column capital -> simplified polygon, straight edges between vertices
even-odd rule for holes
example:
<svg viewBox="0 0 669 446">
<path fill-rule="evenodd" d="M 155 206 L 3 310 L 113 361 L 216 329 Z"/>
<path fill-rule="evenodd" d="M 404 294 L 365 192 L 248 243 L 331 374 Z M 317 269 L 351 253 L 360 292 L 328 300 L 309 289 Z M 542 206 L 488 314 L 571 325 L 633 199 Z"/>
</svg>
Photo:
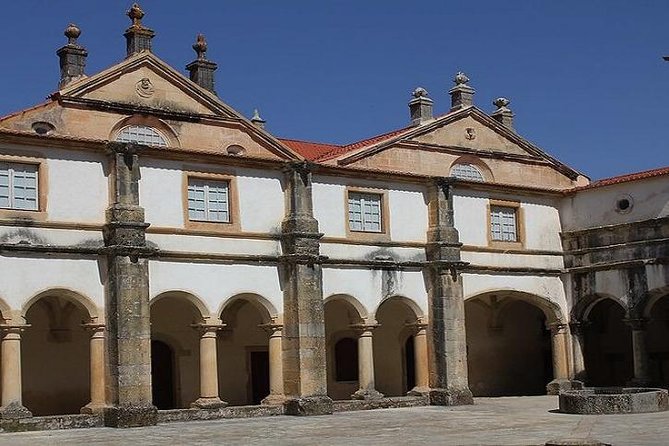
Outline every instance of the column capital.
<svg viewBox="0 0 669 446">
<path fill-rule="evenodd" d="M 12 334 L 15 335 L 19 335 L 27 328 L 32 326 L 29 324 L 12 325 L 0 324 L 0 335 L 4 336 Z"/>
<path fill-rule="evenodd" d="M 548 327 L 551 332 L 552 335 L 555 336 L 561 334 L 565 334 L 569 332 L 569 324 L 561 321 L 557 321 L 559 322 L 555 322 L 548 324 Z"/>
<path fill-rule="evenodd" d="M 223 323 L 218 324 L 214 323 L 215 324 L 201 323 L 195 323 L 190 326 L 199 332 L 202 337 L 208 334 L 215 334 L 219 331 L 223 330 L 228 325 Z"/>
<path fill-rule="evenodd" d="M 645 330 L 649 321 L 649 319 L 645 318 L 635 318 L 629 317 L 631 318 L 626 318 L 622 321 L 624 322 L 631 327 L 632 330 L 637 331 L 641 331 Z"/>
<path fill-rule="evenodd" d="M 371 323 L 367 323 L 363 322 L 358 324 L 351 324 L 350 327 L 355 330 L 359 337 L 366 336 L 372 336 L 372 331 L 381 326 L 377 322 Z"/>
<path fill-rule="evenodd" d="M 418 320 L 404 324 L 408 327 L 413 329 L 415 333 L 414 334 L 427 330 L 428 326 L 428 322 L 424 320 L 418 319 Z"/>
<path fill-rule="evenodd" d="M 81 326 L 86 330 L 90 332 L 94 335 L 98 333 L 104 333 L 106 326 L 105 324 L 98 323 L 92 322 L 88 322 L 90 323 L 82 323 Z"/>
<path fill-rule="evenodd" d="M 276 323 L 272 322 L 268 323 L 266 323 L 258 325 L 258 326 L 266 331 L 271 335 L 273 335 L 283 330 L 283 324 Z"/>
</svg>

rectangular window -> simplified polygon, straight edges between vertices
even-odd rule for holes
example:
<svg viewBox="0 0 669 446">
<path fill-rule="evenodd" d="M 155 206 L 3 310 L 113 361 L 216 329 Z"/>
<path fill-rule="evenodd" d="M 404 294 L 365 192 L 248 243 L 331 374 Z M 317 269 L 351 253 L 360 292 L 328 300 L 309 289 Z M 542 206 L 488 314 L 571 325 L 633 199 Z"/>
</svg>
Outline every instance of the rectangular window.
<svg viewBox="0 0 669 446">
<path fill-rule="evenodd" d="M 349 192 L 348 198 L 349 214 L 349 227 L 351 231 L 370 232 L 382 233 L 382 218 L 381 211 L 382 196 L 377 194 L 354 192 Z"/>
<path fill-rule="evenodd" d="M 229 188 L 229 182 L 225 181 L 214 181 L 190 178 L 188 180 L 188 208 L 189 220 L 230 223 L 230 215 Z"/>
<path fill-rule="evenodd" d="M 513 207 L 491 206 L 491 230 L 492 240 L 497 241 L 516 242 L 518 241 L 517 220 L 517 209 Z"/>
<path fill-rule="evenodd" d="M 23 210 L 38 210 L 38 166 L 30 164 L 6 163 L 0 163 L 0 208 Z"/>
</svg>

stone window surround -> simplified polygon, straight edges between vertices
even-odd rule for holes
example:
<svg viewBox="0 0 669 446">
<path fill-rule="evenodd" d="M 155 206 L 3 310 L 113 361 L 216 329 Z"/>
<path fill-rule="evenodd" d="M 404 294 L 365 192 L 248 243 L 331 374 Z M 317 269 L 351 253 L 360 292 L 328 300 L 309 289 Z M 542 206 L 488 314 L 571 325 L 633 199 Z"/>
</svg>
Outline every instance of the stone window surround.
<svg viewBox="0 0 669 446">
<path fill-rule="evenodd" d="M 488 246 L 496 248 L 511 249 L 521 249 L 525 247 L 525 235 L 524 212 L 520 202 L 519 201 L 503 200 L 489 198 L 486 210 L 486 222 Z M 491 212 L 493 207 L 500 207 L 513 208 L 515 211 L 516 220 L 517 242 L 508 241 L 492 240 L 491 221 Z"/>
<path fill-rule="evenodd" d="M 175 131 L 164 121 L 153 116 L 143 115 L 132 115 L 117 122 L 110 131 L 109 140 L 114 142 L 122 129 L 131 126 L 142 126 L 152 128 L 162 136 L 168 147 L 181 147 Z"/>
<path fill-rule="evenodd" d="M 237 189 L 236 177 L 233 173 L 223 172 L 206 172 L 199 169 L 187 167 L 183 169 L 182 178 L 182 195 L 184 226 L 187 229 L 200 230 L 206 230 L 214 232 L 229 233 L 236 233 L 241 232 L 239 205 L 239 195 Z M 189 220 L 188 203 L 188 186 L 190 178 L 201 180 L 208 180 L 228 183 L 229 220 L 228 222 Z"/>
<path fill-rule="evenodd" d="M 42 153 L 32 153 L 18 154 L 0 154 L 0 162 L 19 164 L 37 165 L 37 187 L 38 191 L 37 202 L 37 210 L 7 209 L 6 208 L 0 209 L 0 218 L 7 219 L 27 219 L 39 221 L 43 221 L 47 220 L 48 172 L 46 158 Z"/>
<path fill-rule="evenodd" d="M 368 187 L 347 186 L 344 191 L 344 196 L 345 210 L 343 218 L 345 219 L 346 235 L 348 239 L 371 242 L 386 241 L 391 241 L 390 233 L 389 216 L 388 190 L 383 189 Z M 357 231 L 351 230 L 349 222 L 349 208 L 348 210 L 349 195 L 351 192 L 356 193 L 371 194 L 380 195 L 381 232 L 373 232 Z"/>
</svg>

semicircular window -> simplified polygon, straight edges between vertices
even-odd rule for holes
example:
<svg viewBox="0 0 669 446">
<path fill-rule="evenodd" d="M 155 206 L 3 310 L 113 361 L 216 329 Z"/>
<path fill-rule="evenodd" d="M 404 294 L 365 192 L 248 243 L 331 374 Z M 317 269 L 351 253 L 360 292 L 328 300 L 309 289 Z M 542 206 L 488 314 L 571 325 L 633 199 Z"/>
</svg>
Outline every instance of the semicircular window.
<svg viewBox="0 0 669 446">
<path fill-rule="evenodd" d="M 457 178 L 466 180 L 475 181 L 486 181 L 482 173 L 476 166 L 472 164 L 462 163 L 458 163 L 451 168 L 450 175 Z"/>
<path fill-rule="evenodd" d="M 166 147 L 167 143 L 164 137 L 159 132 L 152 128 L 147 126 L 132 125 L 122 128 L 119 132 L 116 138 L 116 141 L 121 142 L 135 142 L 141 144 Z"/>
</svg>

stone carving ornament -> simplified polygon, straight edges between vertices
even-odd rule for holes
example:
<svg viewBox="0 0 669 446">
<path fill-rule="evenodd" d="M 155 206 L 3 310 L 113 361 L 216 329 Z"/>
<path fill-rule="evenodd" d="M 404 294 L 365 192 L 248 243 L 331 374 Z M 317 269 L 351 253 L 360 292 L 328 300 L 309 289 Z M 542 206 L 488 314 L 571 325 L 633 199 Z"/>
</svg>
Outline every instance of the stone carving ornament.
<svg viewBox="0 0 669 446">
<path fill-rule="evenodd" d="M 154 86 L 149 78 L 143 78 L 136 83 L 136 92 L 140 97 L 144 98 L 148 98 L 152 96 L 154 92 Z"/>
</svg>

